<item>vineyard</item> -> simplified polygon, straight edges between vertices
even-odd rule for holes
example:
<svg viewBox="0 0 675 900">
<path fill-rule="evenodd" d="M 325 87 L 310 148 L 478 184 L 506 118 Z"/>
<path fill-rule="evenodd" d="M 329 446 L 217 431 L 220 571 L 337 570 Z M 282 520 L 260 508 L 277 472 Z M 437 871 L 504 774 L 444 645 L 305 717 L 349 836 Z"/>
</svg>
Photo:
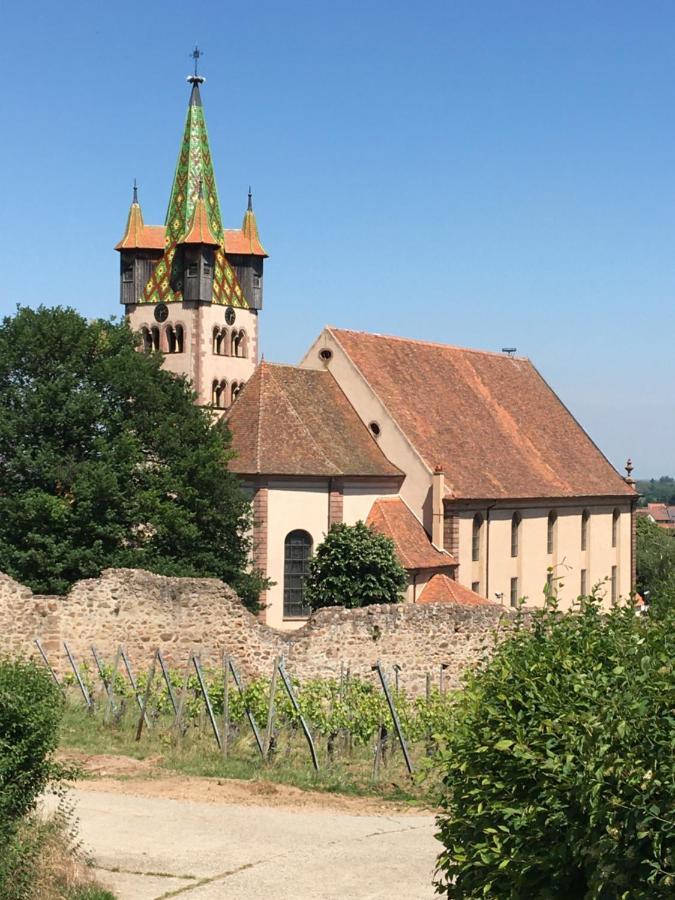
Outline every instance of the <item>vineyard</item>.
<svg viewBox="0 0 675 900">
<path fill-rule="evenodd" d="M 443 670 L 428 675 L 425 696 L 410 696 L 402 685 L 404 674 L 399 668 L 375 667 L 372 680 L 353 677 L 346 668 L 334 679 L 298 681 L 286 672 L 282 658 L 276 659 L 269 677 L 244 682 L 233 661 L 226 656 L 220 669 L 202 668 L 199 659 L 191 655 L 184 670 L 167 667 L 159 652 L 150 667 L 135 674 L 130 661 L 120 647 L 113 663 L 102 660 L 93 647 L 91 659 L 77 663 L 68 652 L 71 671 L 61 679 L 51 670 L 67 698 L 66 738 L 70 727 L 72 743 L 100 752 L 123 752 L 139 757 L 159 751 L 169 765 L 192 760 L 187 769 L 205 774 L 225 774 L 246 767 L 271 776 L 277 770 L 303 770 L 302 784 L 335 785 L 336 779 L 354 787 L 371 788 L 384 781 L 410 794 L 425 779 L 449 729 L 454 705 L 454 693 L 444 691 Z"/>
</svg>

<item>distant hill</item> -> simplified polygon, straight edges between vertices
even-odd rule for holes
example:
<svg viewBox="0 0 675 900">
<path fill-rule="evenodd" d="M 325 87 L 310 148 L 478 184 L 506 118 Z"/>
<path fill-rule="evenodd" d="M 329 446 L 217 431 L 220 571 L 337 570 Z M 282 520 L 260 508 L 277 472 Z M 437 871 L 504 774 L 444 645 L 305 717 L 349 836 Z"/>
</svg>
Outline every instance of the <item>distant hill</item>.
<svg viewBox="0 0 675 900">
<path fill-rule="evenodd" d="M 637 480 L 637 490 L 642 496 L 642 503 L 645 504 L 649 502 L 660 502 L 675 506 L 675 478 L 668 476 L 663 476 L 657 479 L 643 480 Z"/>
</svg>

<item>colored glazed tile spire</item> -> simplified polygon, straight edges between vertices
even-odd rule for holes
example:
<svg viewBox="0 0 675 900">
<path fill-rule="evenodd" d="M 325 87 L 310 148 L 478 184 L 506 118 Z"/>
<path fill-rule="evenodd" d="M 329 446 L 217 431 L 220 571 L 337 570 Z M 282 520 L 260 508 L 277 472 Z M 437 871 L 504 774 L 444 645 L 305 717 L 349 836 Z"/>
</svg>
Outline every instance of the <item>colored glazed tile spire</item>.
<svg viewBox="0 0 675 900">
<path fill-rule="evenodd" d="M 268 256 L 260 241 L 256 217 L 253 208 L 251 188 L 249 186 L 247 210 L 244 215 L 242 226 L 242 231 L 248 246 L 248 252 L 255 255 Z"/>
<path fill-rule="evenodd" d="M 196 74 L 188 78 L 192 88 L 180 152 L 173 182 L 166 219 L 167 243 L 181 241 L 192 223 L 201 183 L 203 187 L 204 201 L 211 231 L 220 243 L 223 239 L 223 229 L 216 184 L 199 86 L 205 79 Z"/>
</svg>

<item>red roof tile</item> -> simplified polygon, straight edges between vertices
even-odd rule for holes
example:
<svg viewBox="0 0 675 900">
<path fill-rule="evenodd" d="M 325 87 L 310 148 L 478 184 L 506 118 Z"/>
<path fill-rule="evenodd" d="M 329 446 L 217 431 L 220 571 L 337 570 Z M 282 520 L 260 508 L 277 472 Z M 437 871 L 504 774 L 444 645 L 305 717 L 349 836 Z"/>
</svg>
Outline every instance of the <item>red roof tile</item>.
<svg viewBox="0 0 675 900">
<path fill-rule="evenodd" d="M 243 474 L 401 477 L 401 472 L 386 459 L 371 434 L 363 424 L 330 374 L 324 371 L 316 371 L 289 366 L 261 363 L 233 405 L 227 418 L 233 437 L 233 448 L 237 454 L 230 464 L 231 470 Z"/>
<path fill-rule="evenodd" d="M 448 553 L 434 547 L 423 526 L 402 499 L 397 498 L 381 498 L 375 501 L 367 518 L 367 524 L 389 537 L 394 541 L 400 562 L 407 569 L 435 569 L 458 565 L 457 561 Z"/>
<path fill-rule="evenodd" d="M 144 225 L 140 204 L 133 202 L 130 208 L 125 234 L 115 247 L 116 250 L 133 249 L 150 249 L 165 250 L 165 235 L 163 226 Z"/>
<path fill-rule="evenodd" d="M 229 254 L 244 255 L 255 255 L 264 257 L 268 256 L 258 237 L 257 230 L 255 234 L 248 234 L 239 229 L 226 229 L 224 232 L 225 252 Z"/>
<path fill-rule="evenodd" d="M 583 496 L 634 496 L 634 492 L 617 473 L 528 360 L 497 353 L 462 349 L 446 345 L 336 329 L 329 329 L 431 470 L 440 464 L 444 470 L 448 495 L 459 498 L 521 498 Z"/>
<path fill-rule="evenodd" d="M 142 225 L 136 228 L 130 233 L 128 228 L 124 236 L 115 247 L 116 250 L 131 249 L 151 249 L 164 250 L 166 245 L 165 232 L 165 227 L 158 225 Z M 224 229 L 224 245 L 226 254 L 268 256 L 259 240 L 253 240 L 240 229 Z"/>
<path fill-rule="evenodd" d="M 203 197 L 200 195 L 195 206 L 192 224 L 188 233 L 181 242 L 187 244 L 201 244 L 215 246 L 219 246 L 219 242 L 214 236 L 210 227 L 205 203 Z"/>
<path fill-rule="evenodd" d="M 468 606 L 497 606 L 485 598 L 467 588 L 443 573 L 436 573 L 427 583 L 416 602 L 420 604 L 438 603 L 453 604 Z"/>
</svg>

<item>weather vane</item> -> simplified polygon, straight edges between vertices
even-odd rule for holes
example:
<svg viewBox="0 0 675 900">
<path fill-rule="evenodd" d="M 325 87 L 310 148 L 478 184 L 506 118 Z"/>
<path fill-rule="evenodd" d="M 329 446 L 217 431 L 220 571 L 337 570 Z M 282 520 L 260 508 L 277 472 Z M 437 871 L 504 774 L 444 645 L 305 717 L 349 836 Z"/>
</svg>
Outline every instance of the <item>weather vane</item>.
<svg viewBox="0 0 675 900">
<path fill-rule="evenodd" d="M 204 77 L 198 74 L 198 64 L 200 57 L 204 55 L 202 50 L 201 52 L 196 44 L 194 49 L 190 55 L 194 62 L 194 74 L 188 78 L 188 81 L 192 83 L 202 83 L 205 81 Z"/>
</svg>

